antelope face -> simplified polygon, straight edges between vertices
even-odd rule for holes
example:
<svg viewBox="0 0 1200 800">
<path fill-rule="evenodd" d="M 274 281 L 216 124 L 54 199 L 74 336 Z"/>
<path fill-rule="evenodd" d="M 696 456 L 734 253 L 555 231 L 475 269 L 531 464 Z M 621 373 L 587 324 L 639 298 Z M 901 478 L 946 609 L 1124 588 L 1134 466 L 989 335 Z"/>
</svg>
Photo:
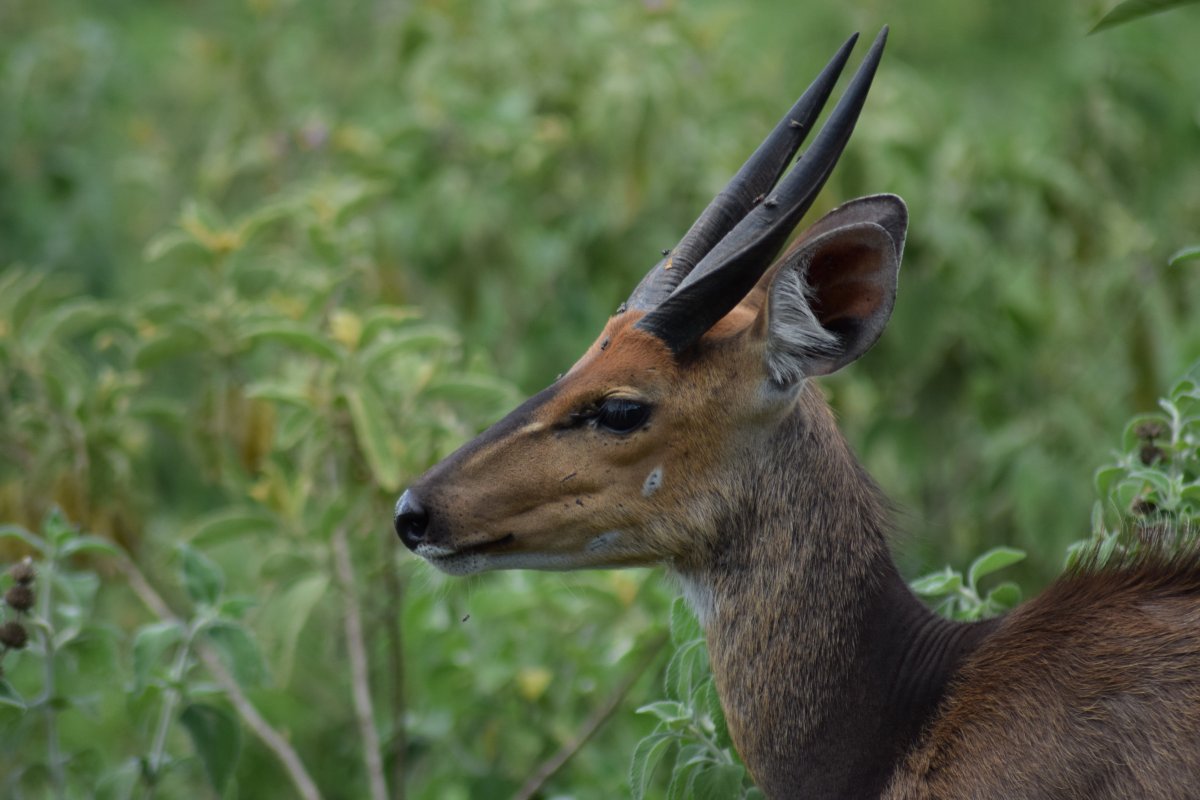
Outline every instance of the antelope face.
<svg viewBox="0 0 1200 800">
<path fill-rule="evenodd" d="M 396 510 L 396 529 L 407 546 L 445 572 L 460 574 L 503 568 L 565 569 L 633 566 L 684 559 L 712 500 L 709 477 L 731 443 L 703 435 L 743 429 L 730 418 L 730 409 L 747 409 L 746 382 L 735 375 L 739 351 L 753 344 L 734 320 L 748 315 L 733 314 L 725 336 L 710 336 L 692 358 L 680 363 L 661 340 L 635 325 L 641 315 L 631 311 L 612 318 L 601 335 L 569 372 L 427 473 L 401 497 Z"/>
<path fill-rule="evenodd" d="M 886 29 L 876 41 L 819 136 L 785 179 L 779 180 L 810 129 L 848 57 L 852 37 L 675 248 L 654 267 L 596 341 L 568 373 L 426 474 L 396 502 L 395 531 L 410 549 L 447 573 L 464 574 L 499 568 L 566 569 L 647 565 L 667 561 L 686 567 L 718 532 L 734 479 L 756 445 L 794 405 L 803 378 L 832 371 L 865 351 L 877 338 L 892 306 L 906 219 L 903 203 L 891 196 L 863 198 L 834 211 L 811 227 L 780 260 L 773 260 L 818 193 L 854 127 L 883 48 Z"/>
</svg>

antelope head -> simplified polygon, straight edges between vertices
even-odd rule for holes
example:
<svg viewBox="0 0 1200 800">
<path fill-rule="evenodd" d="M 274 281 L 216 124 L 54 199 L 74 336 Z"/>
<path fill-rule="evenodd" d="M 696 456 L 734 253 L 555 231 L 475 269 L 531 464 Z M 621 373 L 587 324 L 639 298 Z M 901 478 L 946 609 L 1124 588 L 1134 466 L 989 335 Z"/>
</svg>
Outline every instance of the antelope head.
<svg viewBox="0 0 1200 800">
<path fill-rule="evenodd" d="M 850 137 L 882 54 L 887 30 L 879 35 L 819 135 L 786 177 L 781 178 L 815 122 L 850 54 L 855 38 L 849 40 L 675 247 L 654 266 L 570 371 L 429 471 L 402 495 L 395 508 L 394 527 L 406 546 L 446 573 L 465 574 L 504 568 L 568 569 L 669 564 L 686 571 L 720 544 L 723 520 L 737 501 L 733 487 L 754 479 L 750 465 L 786 418 L 812 405 L 802 400 L 805 378 L 830 373 L 864 353 L 877 339 L 892 309 L 907 217 L 898 197 L 883 195 L 859 199 L 834 210 L 811 227 L 779 259 L 775 258 L 817 195 Z"/>
</svg>

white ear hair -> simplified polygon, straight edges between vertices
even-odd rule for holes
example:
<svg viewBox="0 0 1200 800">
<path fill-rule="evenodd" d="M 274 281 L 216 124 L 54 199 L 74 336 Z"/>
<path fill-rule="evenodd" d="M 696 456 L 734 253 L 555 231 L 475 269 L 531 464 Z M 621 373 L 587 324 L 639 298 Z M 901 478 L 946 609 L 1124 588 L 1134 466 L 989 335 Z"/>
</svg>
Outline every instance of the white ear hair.
<svg viewBox="0 0 1200 800">
<path fill-rule="evenodd" d="M 839 349 L 837 336 L 820 325 L 813 312 L 811 291 L 804 278 L 803 266 L 796 268 L 789 265 L 784 267 L 774 280 L 769 294 L 767 368 L 769 376 L 776 385 L 785 387 L 797 384 L 804 377 L 803 364 L 815 355 L 833 358 Z"/>
<path fill-rule="evenodd" d="M 808 229 L 772 268 L 764 306 L 766 343 L 765 367 L 770 380 L 779 388 L 795 387 L 805 376 L 826 375 L 857 359 L 879 338 L 893 307 L 907 218 L 903 202 L 895 196 L 881 195 L 859 199 L 836 209 Z"/>
</svg>

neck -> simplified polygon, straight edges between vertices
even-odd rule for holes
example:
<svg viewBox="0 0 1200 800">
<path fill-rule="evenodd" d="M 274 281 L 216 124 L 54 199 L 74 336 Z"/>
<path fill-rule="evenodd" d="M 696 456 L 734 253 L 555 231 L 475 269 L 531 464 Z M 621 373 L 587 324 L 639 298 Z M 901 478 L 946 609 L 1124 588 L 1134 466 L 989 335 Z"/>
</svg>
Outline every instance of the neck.
<svg viewBox="0 0 1200 800">
<path fill-rule="evenodd" d="M 705 626 L 714 675 L 735 745 L 759 785 L 769 797 L 877 796 L 934 712 L 958 664 L 992 628 L 990 623 L 968 625 L 940 619 L 911 594 L 892 562 L 884 534 L 887 515 L 883 501 L 838 434 L 829 411 L 810 388 L 800 402 L 804 407 L 778 430 L 738 505 L 743 510 L 729 519 L 724 543 L 700 567 L 678 570 Z"/>
</svg>

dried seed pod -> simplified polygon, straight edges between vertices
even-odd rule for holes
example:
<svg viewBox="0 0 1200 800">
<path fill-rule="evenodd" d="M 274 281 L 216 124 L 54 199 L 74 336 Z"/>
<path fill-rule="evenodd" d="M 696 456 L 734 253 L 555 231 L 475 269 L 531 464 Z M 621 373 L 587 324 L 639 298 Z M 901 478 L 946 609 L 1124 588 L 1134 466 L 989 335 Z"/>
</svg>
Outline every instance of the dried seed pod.
<svg viewBox="0 0 1200 800">
<path fill-rule="evenodd" d="M 1142 446 L 1139 452 L 1139 458 L 1143 464 L 1149 466 L 1163 460 L 1165 456 L 1165 452 L 1160 447 L 1149 443 Z"/>
<path fill-rule="evenodd" d="M 24 648 L 28 641 L 28 634 L 26 628 L 21 623 L 14 621 L 9 621 L 0 627 L 0 643 L 7 648 L 15 650 L 19 650 Z"/>
<path fill-rule="evenodd" d="M 18 584 L 9 588 L 5 595 L 5 602 L 12 608 L 20 612 L 27 612 L 33 607 L 35 600 L 35 593 L 30 585 Z"/>
<path fill-rule="evenodd" d="M 1130 508 L 1130 512 L 1135 515 L 1143 516 L 1152 514 L 1158 510 L 1158 505 L 1145 496 L 1138 496 L 1132 502 Z"/>
<path fill-rule="evenodd" d="M 16 583 L 24 585 L 32 582 L 36 576 L 36 570 L 30 558 L 27 557 L 12 567 L 9 573 L 16 582 Z"/>
<path fill-rule="evenodd" d="M 1166 435 L 1167 431 L 1166 427 L 1162 422 L 1156 421 L 1147 421 L 1141 423 L 1135 427 L 1135 435 L 1140 439 L 1151 442 Z"/>
</svg>

